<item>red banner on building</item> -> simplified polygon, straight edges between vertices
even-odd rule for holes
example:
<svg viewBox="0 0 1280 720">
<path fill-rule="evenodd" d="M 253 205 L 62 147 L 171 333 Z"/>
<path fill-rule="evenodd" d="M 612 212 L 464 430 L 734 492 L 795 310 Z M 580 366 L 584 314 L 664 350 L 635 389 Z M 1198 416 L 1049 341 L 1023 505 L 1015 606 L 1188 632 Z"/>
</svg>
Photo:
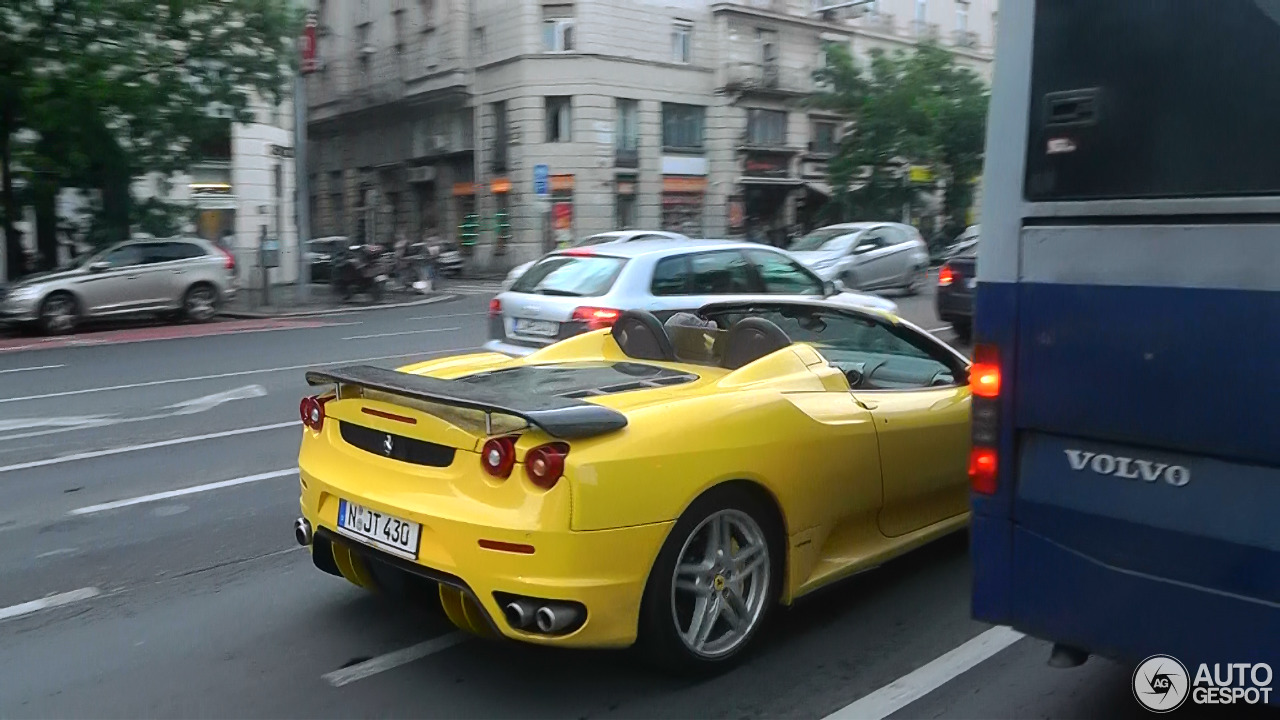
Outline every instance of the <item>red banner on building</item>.
<svg viewBox="0 0 1280 720">
<path fill-rule="evenodd" d="M 316 13 L 308 13 L 303 34 L 300 40 L 300 67 L 302 73 L 307 74 L 315 71 L 317 66 L 316 56 L 317 18 Z"/>
</svg>

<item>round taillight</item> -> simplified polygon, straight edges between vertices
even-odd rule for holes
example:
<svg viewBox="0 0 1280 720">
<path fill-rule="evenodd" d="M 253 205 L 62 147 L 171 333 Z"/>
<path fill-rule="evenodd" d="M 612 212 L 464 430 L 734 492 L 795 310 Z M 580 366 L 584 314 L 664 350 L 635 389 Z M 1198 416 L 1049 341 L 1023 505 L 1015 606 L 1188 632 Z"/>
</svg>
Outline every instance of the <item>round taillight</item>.
<svg viewBox="0 0 1280 720">
<path fill-rule="evenodd" d="M 552 443 L 534 448 L 526 453 L 524 464 L 527 476 L 533 484 L 541 488 L 549 489 L 557 483 L 564 471 L 564 461 L 568 451 L 568 446 L 563 443 Z"/>
<path fill-rule="evenodd" d="M 508 478 L 515 464 L 515 443 L 513 438 L 506 437 L 488 439 L 482 448 L 481 455 L 482 465 L 488 474 L 496 478 Z"/>
<path fill-rule="evenodd" d="M 305 426 L 315 431 L 320 431 L 323 426 L 324 417 L 325 419 L 323 404 L 315 397 L 305 397 L 300 404 L 300 414 L 301 420 Z"/>
</svg>

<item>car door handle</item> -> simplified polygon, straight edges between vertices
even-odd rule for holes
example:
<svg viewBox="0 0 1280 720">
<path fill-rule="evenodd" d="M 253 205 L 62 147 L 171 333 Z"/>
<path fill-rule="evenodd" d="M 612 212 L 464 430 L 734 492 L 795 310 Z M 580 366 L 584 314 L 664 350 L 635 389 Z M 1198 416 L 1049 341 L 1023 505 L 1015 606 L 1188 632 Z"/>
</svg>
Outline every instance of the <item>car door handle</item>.
<svg viewBox="0 0 1280 720">
<path fill-rule="evenodd" d="M 181 269 L 174 269 L 170 271 L 174 274 L 184 274 L 185 270 Z"/>
</svg>

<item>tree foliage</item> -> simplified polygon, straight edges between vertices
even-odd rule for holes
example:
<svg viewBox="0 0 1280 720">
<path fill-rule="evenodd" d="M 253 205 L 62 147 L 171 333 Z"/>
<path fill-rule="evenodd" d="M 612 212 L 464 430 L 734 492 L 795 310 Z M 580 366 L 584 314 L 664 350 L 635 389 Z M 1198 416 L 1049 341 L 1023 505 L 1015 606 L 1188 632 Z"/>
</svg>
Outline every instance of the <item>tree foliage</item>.
<svg viewBox="0 0 1280 720">
<path fill-rule="evenodd" d="M 102 238 L 117 239 L 127 234 L 133 217 L 129 187 L 134 177 L 150 172 L 173 173 L 200 159 L 206 139 L 226 132 L 229 123 L 251 121 L 250 106 L 256 96 L 277 103 L 287 83 L 300 16 L 291 0 L 0 0 L 0 140 L 5 178 L 4 220 L 11 265 L 17 256 L 11 224 L 21 202 L 34 204 L 39 216 L 60 188 L 84 188 L 101 196 Z M 16 177 L 29 192 L 21 199 L 9 185 Z"/>
<path fill-rule="evenodd" d="M 850 121 L 851 130 L 842 137 L 838 153 L 828 165 L 835 198 L 827 205 L 833 220 L 894 220 L 900 218 L 904 206 L 917 200 L 919 188 L 910 184 L 904 170 L 909 166 L 926 166 L 945 186 L 945 210 L 948 235 L 960 232 L 973 199 L 974 182 L 981 171 L 988 95 L 984 82 L 970 69 L 957 65 L 951 52 L 932 44 L 923 44 L 911 52 L 898 51 L 891 54 L 873 49 L 865 67 L 858 63 L 845 45 L 831 44 L 826 51 L 826 66 L 815 73 L 815 79 L 828 89 L 814 98 L 815 105 L 838 112 Z"/>
</svg>

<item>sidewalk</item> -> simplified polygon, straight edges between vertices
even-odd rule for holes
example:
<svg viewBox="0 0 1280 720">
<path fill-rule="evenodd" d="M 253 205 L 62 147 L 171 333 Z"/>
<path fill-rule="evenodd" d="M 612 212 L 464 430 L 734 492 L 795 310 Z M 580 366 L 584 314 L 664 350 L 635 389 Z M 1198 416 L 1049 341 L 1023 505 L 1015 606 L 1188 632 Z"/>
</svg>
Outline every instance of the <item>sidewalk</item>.
<svg viewBox="0 0 1280 720">
<path fill-rule="evenodd" d="M 296 285 L 279 285 L 270 288 L 270 304 L 263 304 L 263 290 L 241 288 L 234 300 L 225 304 L 219 311 L 220 316 L 235 318 L 301 317 L 329 313 L 337 311 L 349 312 L 381 308 L 404 307 L 424 305 L 451 299 L 456 296 L 440 289 L 424 295 L 410 292 L 389 292 L 384 294 L 381 302 L 375 303 L 363 295 L 357 295 L 352 301 L 344 303 L 334 294 L 329 285 L 313 284 L 308 287 L 306 302 L 299 302 Z"/>
</svg>

